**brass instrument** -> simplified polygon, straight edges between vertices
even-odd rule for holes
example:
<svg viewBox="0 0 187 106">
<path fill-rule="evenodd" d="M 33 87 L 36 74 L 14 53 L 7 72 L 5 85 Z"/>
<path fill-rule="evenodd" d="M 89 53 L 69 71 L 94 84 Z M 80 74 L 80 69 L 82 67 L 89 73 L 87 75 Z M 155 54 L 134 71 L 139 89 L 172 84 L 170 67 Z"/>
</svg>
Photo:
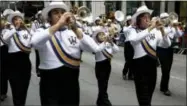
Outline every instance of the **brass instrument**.
<svg viewBox="0 0 187 106">
<path fill-rule="evenodd" d="M 21 24 L 29 33 L 30 31 L 29 30 L 23 21 L 22 20 Z"/>
<path fill-rule="evenodd" d="M 164 19 L 161 19 L 161 20 L 164 25 L 170 25 L 168 24 L 174 25 L 178 25 L 182 22 L 178 22 L 178 17 L 177 13 L 173 12 L 170 12 L 168 18 Z"/>
<path fill-rule="evenodd" d="M 123 12 L 121 11 L 116 11 L 114 14 L 115 19 L 120 22 L 124 21 L 125 17 Z"/>
<path fill-rule="evenodd" d="M 76 12 L 77 14 L 77 18 L 81 20 L 82 21 L 90 22 L 90 24 L 93 20 L 92 21 L 92 16 L 90 11 L 86 6 L 82 6 L 78 8 Z M 67 26 L 71 29 L 75 29 L 76 27 L 76 20 L 75 16 L 73 16 L 68 20 L 70 24 Z"/>
<path fill-rule="evenodd" d="M 165 37 L 164 26 L 165 25 L 164 21 L 163 21 L 158 17 L 154 17 L 153 16 L 152 21 L 155 20 L 156 20 L 156 28 L 161 31 L 163 37 L 164 35 Z M 149 24 L 150 27 L 151 23 L 151 21 Z"/>
<path fill-rule="evenodd" d="M 77 13 L 78 17 L 82 18 L 82 19 L 90 16 L 91 14 L 90 10 L 86 7 L 84 6 L 80 6 L 82 7 L 78 8 Z"/>
<path fill-rule="evenodd" d="M 78 8 L 77 13 L 78 18 L 83 21 L 90 22 L 90 23 L 93 22 L 93 19 L 90 9 L 85 6 L 82 6 Z"/>
<path fill-rule="evenodd" d="M 169 15 L 168 19 L 169 19 L 171 25 L 174 26 L 181 24 L 181 22 L 178 22 L 178 17 L 177 13 L 173 12 L 170 12 Z"/>
</svg>

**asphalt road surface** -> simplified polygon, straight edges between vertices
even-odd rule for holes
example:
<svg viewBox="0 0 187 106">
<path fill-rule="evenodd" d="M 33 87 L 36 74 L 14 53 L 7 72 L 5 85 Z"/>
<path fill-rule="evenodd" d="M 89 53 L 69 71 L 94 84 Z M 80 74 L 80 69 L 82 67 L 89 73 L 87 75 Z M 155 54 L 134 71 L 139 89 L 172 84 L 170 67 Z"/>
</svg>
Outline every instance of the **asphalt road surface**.
<svg viewBox="0 0 187 106">
<path fill-rule="evenodd" d="M 186 56 L 184 55 L 177 55 L 177 53 L 174 57 L 174 61 L 171 72 L 170 85 L 170 89 L 173 95 L 169 97 L 162 94 L 159 90 L 161 74 L 160 68 L 158 68 L 157 84 L 153 97 L 152 101 L 152 105 L 169 105 L 186 106 Z M 133 81 L 125 80 L 122 79 L 122 71 L 124 64 L 123 48 L 120 48 L 120 52 L 114 55 L 114 57 L 112 61 L 112 70 L 110 78 L 109 83 L 108 91 L 109 97 L 113 105 L 138 105 L 137 99 L 136 97 L 134 83 Z M 95 62 L 94 57 L 95 56 L 90 53 L 84 52 L 82 58 L 83 61 L 81 65 L 80 80 L 80 105 L 95 105 L 96 103 L 97 95 L 98 91 L 97 87 L 97 83 L 94 70 Z M 32 51 L 31 56 L 30 55 L 33 67 L 32 72 L 32 77 L 30 83 L 26 104 L 27 105 L 40 105 L 39 90 L 39 81 L 40 79 L 36 76 L 35 71 L 35 55 Z M 8 93 L 8 97 L 1 105 L 3 106 L 12 105 L 12 97 L 10 87 Z"/>
</svg>

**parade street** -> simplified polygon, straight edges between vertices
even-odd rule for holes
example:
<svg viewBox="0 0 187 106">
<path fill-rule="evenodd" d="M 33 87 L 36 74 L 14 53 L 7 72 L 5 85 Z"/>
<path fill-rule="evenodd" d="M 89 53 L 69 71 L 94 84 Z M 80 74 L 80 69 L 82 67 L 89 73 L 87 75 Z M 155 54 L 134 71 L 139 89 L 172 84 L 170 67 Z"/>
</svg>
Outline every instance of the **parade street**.
<svg viewBox="0 0 187 106">
<path fill-rule="evenodd" d="M 161 70 L 158 67 L 157 83 L 152 101 L 152 105 L 162 105 L 160 106 L 167 105 L 175 105 L 186 106 L 186 57 L 185 55 L 181 55 L 175 54 L 174 58 L 174 62 L 172 68 L 170 77 L 170 87 L 169 87 L 173 95 L 169 97 L 162 94 L 159 89 L 160 89 Z M 114 57 L 112 61 L 112 70 L 110 78 L 109 83 L 108 91 L 109 97 L 113 105 L 138 105 L 138 104 L 135 91 L 134 82 L 130 80 L 123 80 L 122 77 L 122 71 L 124 64 L 124 58 L 123 47 L 120 47 L 120 52 L 114 55 Z M 80 80 L 80 105 L 95 105 L 96 103 L 97 95 L 98 91 L 97 87 L 97 83 L 95 75 L 94 66 L 95 68 L 95 59 L 94 55 L 90 53 L 84 52 L 82 56 L 83 63 L 82 61 L 81 65 L 79 82 Z M 39 79 L 36 75 L 35 72 L 35 54 L 36 53 L 32 52 L 30 57 L 32 62 L 32 76 L 30 82 L 26 104 L 27 105 L 40 105 L 39 88 Z M 13 105 L 11 92 L 9 86 L 8 97 L 2 104 L 2 106 Z"/>
</svg>

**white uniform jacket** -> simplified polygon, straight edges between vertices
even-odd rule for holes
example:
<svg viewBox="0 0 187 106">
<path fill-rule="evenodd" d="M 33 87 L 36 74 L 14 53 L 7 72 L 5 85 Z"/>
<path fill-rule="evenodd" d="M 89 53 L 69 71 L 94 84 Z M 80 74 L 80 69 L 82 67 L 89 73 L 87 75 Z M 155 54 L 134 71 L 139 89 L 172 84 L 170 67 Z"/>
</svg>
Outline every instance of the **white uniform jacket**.
<svg viewBox="0 0 187 106">
<path fill-rule="evenodd" d="M 171 42 L 168 36 L 166 36 L 162 37 L 162 35 L 160 31 L 156 29 L 154 29 L 150 32 L 149 33 L 148 29 L 143 30 L 139 30 L 133 27 L 130 29 L 128 30 L 130 30 L 128 34 L 129 34 L 129 40 L 131 43 L 134 49 L 134 55 L 133 59 L 141 58 L 142 57 L 146 55 L 150 55 L 154 57 L 156 57 L 156 49 L 157 45 L 161 45 L 163 47 L 169 47 L 171 44 Z M 165 31 L 166 35 L 170 32 L 166 31 Z"/>
<path fill-rule="evenodd" d="M 46 29 L 40 28 L 34 35 L 32 38 L 31 42 L 32 46 L 39 50 L 40 62 L 39 68 L 42 69 L 52 69 L 60 67 L 64 65 L 68 66 L 72 68 L 78 68 L 80 64 L 79 59 L 80 61 L 81 55 L 81 51 L 83 50 L 91 52 L 97 52 L 103 50 L 106 46 L 105 42 L 98 46 L 95 42 L 91 37 L 84 34 L 83 33 L 83 37 L 80 41 L 77 37 L 73 31 L 68 29 L 64 28 L 56 32 L 55 31 L 55 35 L 50 35 L 49 30 L 50 29 Z"/>
</svg>

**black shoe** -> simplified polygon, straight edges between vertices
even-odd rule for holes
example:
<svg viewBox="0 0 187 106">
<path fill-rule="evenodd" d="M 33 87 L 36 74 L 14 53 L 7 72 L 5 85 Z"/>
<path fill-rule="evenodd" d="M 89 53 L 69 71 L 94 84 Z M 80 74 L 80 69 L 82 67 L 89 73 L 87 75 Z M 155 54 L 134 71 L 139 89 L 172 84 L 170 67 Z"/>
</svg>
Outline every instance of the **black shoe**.
<svg viewBox="0 0 187 106">
<path fill-rule="evenodd" d="M 97 101 L 97 106 L 112 106 L 111 102 L 107 99 L 104 100 L 100 101 L 102 100 Z"/>
<path fill-rule="evenodd" d="M 1 95 L 0 99 L 2 100 L 0 101 L 4 101 L 7 97 L 7 95 Z"/>
<path fill-rule="evenodd" d="M 123 80 L 127 80 L 127 79 L 126 75 L 122 75 Z"/>
<path fill-rule="evenodd" d="M 37 77 L 40 77 L 40 72 L 38 72 L 36 73 Z"/>
<path fill-rule="evenodd" d="M 128 77 L 128 80 L 134 80 L 134 78 L 132 77 Z"/>
<path fill-rule="evenodd" d="M 168 90 L 165 91 L 161 90 L 162 91 L 164 95 L 169 96 L 171 96 L 171 92 Z"/>
</svg>

